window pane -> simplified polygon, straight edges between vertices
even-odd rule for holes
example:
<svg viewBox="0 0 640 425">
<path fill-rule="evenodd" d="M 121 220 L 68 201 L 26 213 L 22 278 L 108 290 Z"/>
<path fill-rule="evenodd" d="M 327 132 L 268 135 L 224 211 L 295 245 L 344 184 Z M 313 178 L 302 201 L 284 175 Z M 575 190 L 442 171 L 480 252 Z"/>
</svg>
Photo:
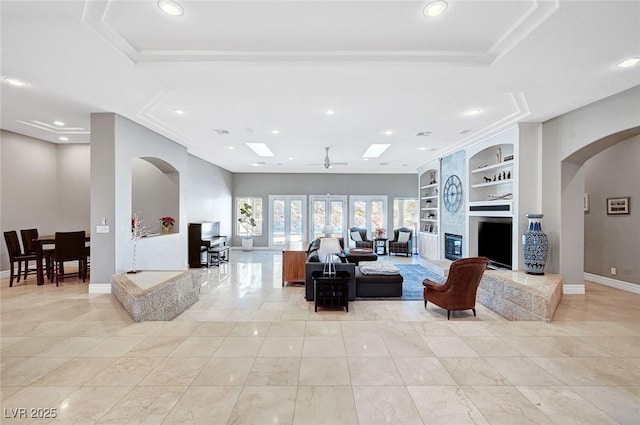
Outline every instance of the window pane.
<svg viewBox="0 0 640 425">
<path fill-rule="evenodd" d="M 273 231 L 272 238 L 273 244 L 280 245 L 284 244 L 285 217 L 285 200 L 273 200 Z"/>
<path fill-rule="evenodd" d="M 313 234 L 314 238 L 316 238 L 324 236 L 323 229 L 325 224 L 326 210 L 325 212 L 326 201 L 313 201 Z"/>
<path fill-rule="evenodd" d="M 332 201 L 330 206 L 331 210 L 331 225 L 333 230 L 332 237 L 341 237 L 344 233 L 344 229 L 342 228 L 343 218 L 343 209 L 344 203 L 341 201 Z"/>
<path fill-rule="evenodd" d="M 354 204 L 354 226 L 359 227 L 366 227 L 366 201 L 355 201 Z"/>
<path fill-rule="evenodd" d="M 262 216 L 262 198 L 246 197 L 237 197 L 236 200 L 236 212 L 238 219 L 240 216 L 240 210 L 244 203 L 248 203 L 252 208 L 253 217 L 256 223 L 256 227 L 253 230 L 253 236 L 261 236 L 262 234 L 263 217 Z M 247 229 L 240 222 L 236 221 L 236 234 L 239 236 L 247 236 L 249 233 Z"/>
<path fill-rule="evenodd" d="M 291 209 L 290 218 L 290 241 L 302 241 L 303 226 L 302 205 L 302 201 L 298 200 L 292 200 L 290 204 Z"/>
<path fill-rule="evenodd" d="M 379 201 L 372 201 L 371 204 L 371 221 L 374 229 L 379 227 L 383 227 L 383 220 L 384 216 L 383 209 L 383 202 Z"/>
</svg>

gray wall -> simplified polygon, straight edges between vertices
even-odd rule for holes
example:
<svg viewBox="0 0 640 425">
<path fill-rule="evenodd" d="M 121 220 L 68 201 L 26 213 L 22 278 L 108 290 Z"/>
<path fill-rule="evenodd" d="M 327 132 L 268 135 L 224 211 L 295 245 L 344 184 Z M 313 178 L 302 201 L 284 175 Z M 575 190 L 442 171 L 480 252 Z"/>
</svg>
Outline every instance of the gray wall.
<svg viewBox="0 0 640 425">
<path fill-rule="evenodd" d="M 625 138 L 640 134 L 640 85 L 628 90 L 601 100 L 543 123 L 541 184 L 542 190 L 542 211 L 544 215 L 544 228 L 549 237 L 549 244 L 558 248 L 549 251 L 546 270 L 550 272 L 562 274 L 565 286 L 572 285 L 583 288 L 584 276 L 584 216 L 582 207 L 584 188 L 584 174 L 579 169 L 586 160 L 620 140 L 619 135 L 630 132 Z"/>
<path fill-rule="evenodd" d="M 268 195 L 321 195 L 329 193 L 333 195 L 388 195 L 388 207 L 387 216 L 391 224 L 394 198 L 416 198 L 418 194 L 418 183 L 417 174 L 386 174 L 382 175 L 370 174 L 341 174 L 329 173 L 307 174 L 286 174 L 254 173 L 248 174 L 238 173 L 233 175 L 233 188 L 232 192 L 236 197 L 251 196 L 261 196 L 263 200 L 263 226 L 263 236 L 254 238 L 254 246 L 268 246 L 268 238 L 266 234 L 270 212 L 268 202 Z M 234 238 L 234 245 L 240 245 L 240 238 Z"/>
<path fill-rule="evenodd" d="M 232 182 L 233 176 L 230 172 L 189 154 L 188 159 L 187 180 L 185 186 L 185 194 L 188 207 L 188 222 L 215 221 L 220 221 L 220 233 L 231 237 L 233 231 L 232 214 Z"/>
<path fill-rule="evenodd" d="M 590 209 L 584 216 L 585 253 L 584 264 L 585 272 L 640 285 L 640 267 L 638 263 L 640 247 L 640 179 L 640 135 L 618 143 L 588 160 L 583 166 L 585 175 L 585 190 L 589 195 Z M 631 196 L 631 215 L 610 216 L 606 214 L 606 197 Z M 615 276 L 609 273 L 612 266 L 618 270 Z"/>
<path fill-rule="evenodd" d="M 179 214 L 179 192 L 180 176 L 165 166 L 161 169 L 144 159 L 136 158 L 131 161 L 132 169 L 132 212 L 140 212 L 140 218 L 143 223 L 145 234 L 156 234 L 161 233 L 162 223 L 159 218 L 168 216 L 177 220 L 170 232 L 178 231 L 181 218 Z"/>
<path fill-rule="evenodd" d="M 0 152 L 1 162 L 0 173 L 1 225 L 2 231 L 37 228 L 42 236 L 63 230 L 89 230 L 89 160 L 90 150 L 88 145 L 58 145 L 18 134 L 2 130 L 0 134 Z M 4 239 L 0 249 L 0 270 L 9 270 L 9 263 Z"/>
</svg>

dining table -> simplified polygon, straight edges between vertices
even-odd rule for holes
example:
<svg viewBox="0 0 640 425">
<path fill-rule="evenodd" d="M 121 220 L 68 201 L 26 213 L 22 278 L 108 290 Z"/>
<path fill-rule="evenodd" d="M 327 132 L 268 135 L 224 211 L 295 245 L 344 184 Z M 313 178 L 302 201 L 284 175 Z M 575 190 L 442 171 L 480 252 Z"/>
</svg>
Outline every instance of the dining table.
<svg viewBox="0 0 640 425">
<path fill-rule="evenodd" d="M 55 245 L 55 234 L 53 235 L 48 235 L 40 236 L 34 240 L 35 245 L 36 261 L 37 281 L 37 285 L 44 285 L 44 271 L 42 266 L 44 249 L 43 246 L 48 245 Z M 88 242 L 90 241 L 90 235 L 88 232 L 85 237 L 85 241 Z"/>
</svg>

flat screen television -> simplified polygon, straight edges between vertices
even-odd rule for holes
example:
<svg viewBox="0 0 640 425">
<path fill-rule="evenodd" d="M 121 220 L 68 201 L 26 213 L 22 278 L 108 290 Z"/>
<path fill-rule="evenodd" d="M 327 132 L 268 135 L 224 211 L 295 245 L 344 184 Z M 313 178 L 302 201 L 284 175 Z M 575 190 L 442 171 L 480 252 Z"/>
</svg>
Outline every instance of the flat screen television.
<svg viewBox="0 0 640 425">
<path fill-rule="evenodd" d="M 508 222 L 494 222 L 482 221 L 478 223 L 478 255 L 487 257 L 491 261 L 490 268 L 501 268 L 512 269 L 512 223 Z"/>
</svg>

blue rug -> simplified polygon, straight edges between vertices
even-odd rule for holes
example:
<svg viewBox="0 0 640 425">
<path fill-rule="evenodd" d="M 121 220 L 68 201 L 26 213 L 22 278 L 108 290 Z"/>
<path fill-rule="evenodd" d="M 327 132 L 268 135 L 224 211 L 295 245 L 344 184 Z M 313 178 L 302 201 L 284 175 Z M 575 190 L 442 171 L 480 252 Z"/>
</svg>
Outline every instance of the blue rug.
<svg viewBox="0 0 640 425">
<path fill-rule="evenodd" d="M 403 296 L 399 299 L 406 300 L 423 300 L 423 285 L 422 283 L 425 278 L 438 282 L 444 282 L 444 278 L 418 264 L 396 264 L 403 278 Z"/>
<path fill-rule="evenodd" d="M 402 297 L 368 297 L 364 298 L 358 297 L 357 300 L 423 300 L 423 288 L 422 281 L 426 278 L 436 282 L 445 282 L 444 278 L 418 264 L 395 264 L 403 278 L 403 293 Z"/>
</svg>

